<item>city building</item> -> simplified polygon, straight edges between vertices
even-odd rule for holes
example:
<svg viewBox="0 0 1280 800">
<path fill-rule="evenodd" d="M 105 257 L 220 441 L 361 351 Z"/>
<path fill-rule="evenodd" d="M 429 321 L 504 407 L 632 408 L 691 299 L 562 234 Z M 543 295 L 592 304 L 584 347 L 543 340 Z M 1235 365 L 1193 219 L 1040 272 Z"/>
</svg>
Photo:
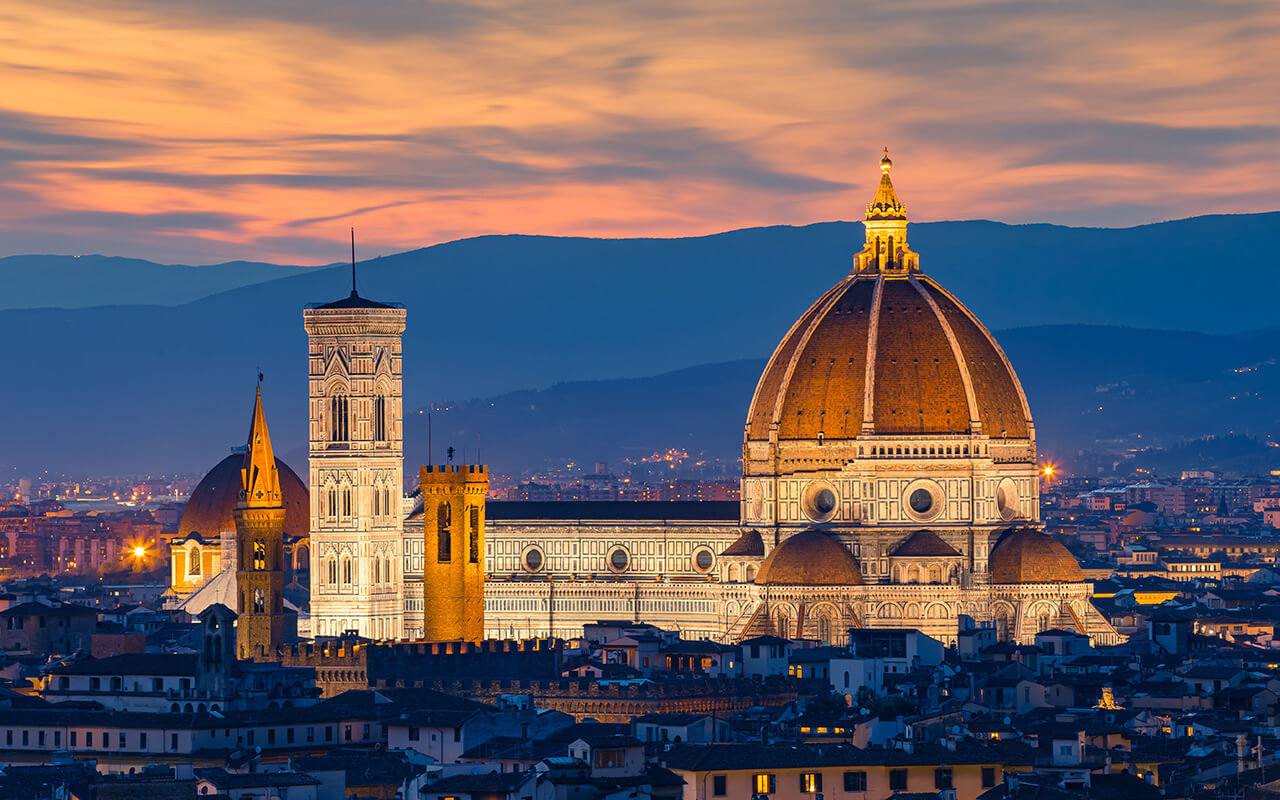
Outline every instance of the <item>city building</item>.
<svg viewBox="0 0 1280 800">
<path fill-rule="evenodd" d="M 485 626 L 489 635 L 576 635 L 594 619 L 627 617 L 717 640 L 736 640 L 764 634 L 837 641 L 848 628 L 913 627 L 947 644 L 955 642 L 961 617 L 996 627 L 999 637 L 1029 643 L 1037 632 L 1056 626 L 1076 630 L 1103 644 L 1117 641 L 1118 634 L 1091 604 L 1091 586 L 1066 548 L 1041 531 L 1034 423 L 1014 370 L 993 337 L 957 299 L 921 271 L 919 256 L 907 247 L 907 216 L 888 175 L 892 165 L 886 154 L 876 196 L 866 209 L 866 244 L 849 273 L 800 317 L 769 360 L 751 402 L 744 434 L 742 499 L 736 516 L 667 519 L 659 509 L 633 509 L 634 520 L 613 509 L 584 510 L 581 503 L 517 503 L 524 513 L 510 514 L 489 503 L 486 539 Z"/>
<path fill-rule="evenodd" d="M 404 308 L 372 301 L 357 294 L 353 263 L 352 290 L 348 298 L 307 308 L 302 315 L 308 339 L 311 563 L 310 610 L 313 636 L 335 636 L 350 632 L 369 638 L 396 639 L 404 636 L 405 600 L 400 553 L 407 552 L 409 534 L 403 527 L 403 461 L 401 337 L 407 316 Z"/>
</svg>

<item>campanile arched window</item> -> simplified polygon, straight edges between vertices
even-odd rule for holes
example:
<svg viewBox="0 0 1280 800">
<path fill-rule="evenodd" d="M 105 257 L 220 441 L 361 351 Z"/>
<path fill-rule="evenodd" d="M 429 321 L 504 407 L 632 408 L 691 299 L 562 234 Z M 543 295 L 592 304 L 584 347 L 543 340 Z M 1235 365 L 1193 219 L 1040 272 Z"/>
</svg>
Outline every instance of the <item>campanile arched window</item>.
<svg viewBox="0 0 1280 800">
<path fill-rule="evenodd" d="M 373 398 L 373 436 L 375 441 L 380 442 L 388 441 L 387 430 L 386 405 L 386 397 L 380 394 Z"/>
<path fill-rule="evenodd" d="M 337 392 L 330 397 L 330 439 L 334 442 L 349 442 L 349 397 L 343 392 Z"/>
</svg>

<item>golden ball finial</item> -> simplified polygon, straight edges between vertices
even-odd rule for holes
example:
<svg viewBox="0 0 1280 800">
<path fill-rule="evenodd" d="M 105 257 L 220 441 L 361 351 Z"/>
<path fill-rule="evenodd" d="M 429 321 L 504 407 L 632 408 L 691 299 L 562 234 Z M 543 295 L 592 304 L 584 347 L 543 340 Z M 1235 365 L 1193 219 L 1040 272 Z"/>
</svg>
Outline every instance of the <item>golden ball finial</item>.
<svg viewBox="0 0 1280 800">
<path fill-rule="evenodd" d="M 892 162 L 888 156 L 887 147 L 884 147 L 884 154 L 880 164 L 882 171 L 887 173 L 890 169 L 892 165 Z"/>
</svg>

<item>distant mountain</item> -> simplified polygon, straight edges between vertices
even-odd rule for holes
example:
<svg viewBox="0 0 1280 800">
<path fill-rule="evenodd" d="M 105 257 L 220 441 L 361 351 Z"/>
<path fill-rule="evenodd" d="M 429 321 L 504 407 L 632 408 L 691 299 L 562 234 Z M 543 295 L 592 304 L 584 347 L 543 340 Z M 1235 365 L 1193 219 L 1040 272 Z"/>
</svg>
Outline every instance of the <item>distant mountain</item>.
<svg viewBox="0 0 1280 800">
<path fill-rule="evenodd" d="M 628 379 L 701 364 L 763 358 L 810 303 L 845 274 L 863 236 L 858 223 L 825 223 L 803 227 L 760 228 L 697 238 L 606 240 L 519 236 L 480 237 L 364 262 L 359 269 L 362 295 L 408 306 L 404 382 L 408 408 L 565 382 Z M 0 394 L 0 466 L 29 473 L 44 468 L 97 472 L 203 470 L 246 436 L 253 382 L 259 369 L 266 373 L 265 396 L 274 439 L 299 470 L 305 441 L 305 340 L 300 317 L 304 303 L 336 299 L 349 292 L 345 269 L 310 270 L 173 306 L 132 304 L 73 309 L 0 310 L 0 337 L 11 346 L 5 389 Z M 910 237 L 925 270 L 951 289 L 992 329 L 1082 323 L 1228 332 L 1271 325 L 1280 275 L 1268 246 L 1280 238 L 1280 213 L 1200 218 L 1118 231 L 966 222 L 913 224 Z M 1126 428 L 1129 418 L 1086 415 L 1077 401 L 1102 385 L 1129 380 L 1152 388 L 1150 402 L 1185 422 L 1188 434 L 1262 419 L 1223 405 L 1209 372 L 1267 360 L 1270 337 L 1231 337 L 1177 332 L 1039 328 L 998 334 L 1031 389 L 1042 440 L 1076 441 Z M 673 384 L 656 410 L 701 404 L 705 431 L 722 431 L 734 458 L 754 376 L 726 382 L 722 402 Z M 665 435 L 641 436 L 639 416 L 627 422 L 602 410 L 596 440 L 602 449 L 664 443 Z M 496 461 L 514 437 L 480 432 L 485 458 Z M 1248 283 L 1222 279 L 1225 270 L 1249 265 Z M 590 417 L 583 411 L 562 437 L 565 443 Z M 1046 371 L 1043 384 L 1029 377 L 1042 365 Z M 410 442 L 426 433 L 410 428 Z M 147 295 L 136 283 L 131 296 Z"/>
<path fill-rule="evenodd" d="M 0 309 L 13 309 L 46 307 L 71 308 L 105 305 L 143 304 L 178 305 L 231 289 L 298 274 L 313 268 L 250 262 L 232 262 L 206 266 L 162 265 L 143 260 L 95 255 L 73 256 L 43 255 L 23 255 L 0 258 L 0 284 L 6 288 L 0 295 Z"/>
<path fill-rule="evenodd" d="M 1275 330 L 1232 336 L 1091 326 L 1048 326 L 1001 331 L 995 334 L 1018 371 L 1031 405 L 1041 451 L 1048 458 L 1081 466 L 1077 451 L 1120 442 L 1119 449 L 1172 446 L 1185 439 L 1232 432 L 1257 436 L 1280 435 L 1280 364 L 1280 341 Z M 473 454 L 478 437 L 484 459 L 502 472 L 574 462 L 588 469 L 593 461 L 609 461 L 614 467 L 672 446 L 731 463 L 739 457 L 747 407 L 764 364 L 763 358 L 700 366 L 643 379 L 568 383 L 439 407 L 432 413 L 436 461 L 449 444 Z M 409 452 L 420 462 L 425 456 L 425 408 L 408 419 Z M 1280 448 L 1255 449 L 1251 468 L 1280 468 Z M 1142 463 L 1165 470 L 1174 469 L 1174 458 L 1143 457 Z M 1239 463 L 1239 447 L 1219 459 Z M 1207 465 L 1203 456 L 1194 453 L 1195 465 Z"/>
</svg>

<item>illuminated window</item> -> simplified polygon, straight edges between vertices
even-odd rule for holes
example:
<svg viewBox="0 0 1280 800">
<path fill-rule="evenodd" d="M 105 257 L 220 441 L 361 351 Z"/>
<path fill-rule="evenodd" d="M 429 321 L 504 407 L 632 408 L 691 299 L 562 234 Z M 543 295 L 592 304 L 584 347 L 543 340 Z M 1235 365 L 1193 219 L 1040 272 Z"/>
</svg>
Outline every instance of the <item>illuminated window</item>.
<svg viewBox="0 0 1280 800">
<path fill-rule="evenodd" d="M 756 794 L 773 794 L 776 790 L 776 776 L 771 773 L 759 773 L 754 776 L 753 784 Z"/>
<path fill-rule="evenodd" d="M 253 611 L 256 613 L 265 613 L 265 599 L 263 590 L 259 589 L 255 589 L 253 597 Z"/>
<path fill-rule="evenodd" d="M 200 552 L 197 546 L 192 546 L 188 552 L 188 575 L 197 576 L 201 574 Z"/>
<path fill-rule="evenodd" d="M 806 793 L 816 793 L 822 791 L 822 777 L 821 773 L 802 773 L 800 776 L 800 791 Z"/>
<path fill-rule="evenodd" d="M 266 549 L 264 540 L 255 540 L 253 544 L 253 569 L 257 571 L 262 571 L 266 570 Z"/>
</svg>

